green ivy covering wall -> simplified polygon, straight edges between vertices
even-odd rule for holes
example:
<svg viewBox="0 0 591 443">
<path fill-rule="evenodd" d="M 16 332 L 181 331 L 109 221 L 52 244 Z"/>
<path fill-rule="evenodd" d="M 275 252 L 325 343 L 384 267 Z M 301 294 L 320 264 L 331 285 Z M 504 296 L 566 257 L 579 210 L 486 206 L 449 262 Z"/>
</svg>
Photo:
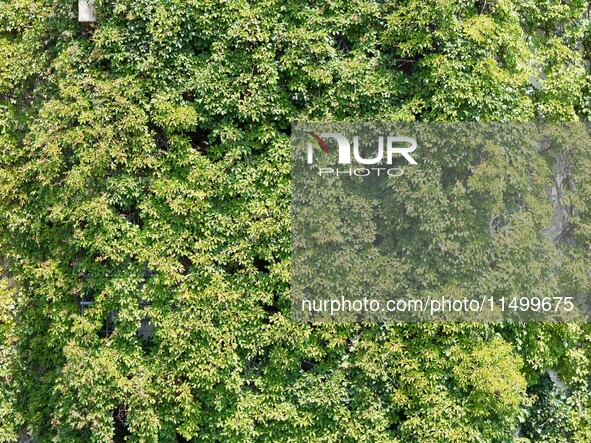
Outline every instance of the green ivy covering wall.
<svg viewBox="0 0 591 443">
<path fill-rule="evenodd" d="M 297 324 L 290 320 L 289 278 L 290 272 L 290 123 L 297 120 L 444 121 L 586 121 L 591 113 L 588 70 L 591 40 L 587 2 L 539 0 L 388 0 L 306 0 L 96 0 L 97 24 L 81 35 L 74 0 L 0 0 L 0 253 L 5 277 L 0 288 L 0 441 L 10 441 L 26 428 L 38 442 L 382 442 L 587 442 L 591 440 L 590 391 L 591 327 L 572 324 L 488 325 L 476 324 Z M 546 368 L 557 368 L 569 389 L 559 393 L 544 373 Z M 143 318 L 155 327 L 152 340 L 137 335 Z M 591 232 L 591 221 L 582 214 L 576 219 L 579 229 Z M 113 331 L 105 329 L 108 317 L 114 318 Z M 80 301 L 92 301 L 82 314 Z"/>
</svg>

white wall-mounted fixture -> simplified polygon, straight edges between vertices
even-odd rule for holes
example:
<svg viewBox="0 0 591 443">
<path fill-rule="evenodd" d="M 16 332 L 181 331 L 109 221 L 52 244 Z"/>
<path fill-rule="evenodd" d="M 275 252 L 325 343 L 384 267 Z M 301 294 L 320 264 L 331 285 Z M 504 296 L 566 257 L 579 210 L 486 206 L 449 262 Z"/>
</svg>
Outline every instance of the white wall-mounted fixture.
<svg viewBox="0 0 591 443">
<path fill-rule="evenodd" d="M 92 23 L 96 22 L 95 8 L 94 7 L 93 0 L 78 0 L 78 17 L 80 23 Z"/>
</svg>

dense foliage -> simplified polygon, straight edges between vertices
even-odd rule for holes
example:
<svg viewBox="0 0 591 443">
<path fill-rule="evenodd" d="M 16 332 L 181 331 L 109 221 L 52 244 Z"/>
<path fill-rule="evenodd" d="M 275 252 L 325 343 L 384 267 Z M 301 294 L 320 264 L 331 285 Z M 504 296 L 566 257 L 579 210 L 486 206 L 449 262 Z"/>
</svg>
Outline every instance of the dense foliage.
<svg viewBox="0 0 591 443">
<path fill-rule="evenodd" d="M 297 324 L 289 319 L 290 224 L 289 220 L 290 124 L 293 120 L 454 121 L 586 120 L 591 112 L 588 69 L 591 39 L 586 1 L 457 0 L 327 1 L 96 0 L 97 25 L 81 34 L 74 3 L 54 0 L 0 0 L 0 251 L 5 277 L 0 288 L 0 440 L 9 441 L 24 427 L 40 442 L 177 441 L 224 442 L 426 442 L 590 441 L 589 387 L 591 335 L 587 325 L 563 324 L 498 325 L 466 324 Z M 544 373 L 547 368 L 557 368 L 568 387 L 560 392 Z M 136 332 L 148 319 L 155 329 L 151 340 Z M 589 230 L 588 220 L 579 217 L 580 228 Z"/>
</svg>

